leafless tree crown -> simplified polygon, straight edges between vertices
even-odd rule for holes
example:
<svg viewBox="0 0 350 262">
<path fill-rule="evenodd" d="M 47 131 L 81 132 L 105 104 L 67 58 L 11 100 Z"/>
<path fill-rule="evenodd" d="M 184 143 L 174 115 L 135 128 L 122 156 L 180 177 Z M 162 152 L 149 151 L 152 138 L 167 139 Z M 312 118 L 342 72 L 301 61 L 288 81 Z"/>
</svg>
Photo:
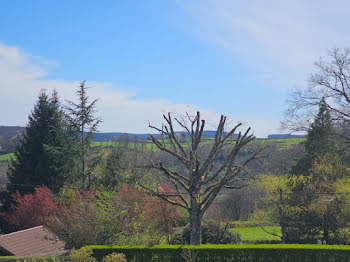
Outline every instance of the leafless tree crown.
<svg viewBox="0 0 350 262">
<path fill-rule="evenodd" d="M 150 125 L 150 128 L 159 132 L 160 137 L 150 136 L 151 141 L 162 151 L 167 153 L 182 163 L 185 169 L 180 172 L 174 170 L 162 162 L 151 162 L 149 167 L 160 171 L 169 179 L 176 191 L 176 195 L 181 201 L 170 200 L 172 195 L 166 195 L 155 190 L 145 187 L 148 191 L 173 204 L 185 208 L 190 212 L 194 205 L 199 207 L 200 216 L 204 213 L 213 201 L 222 188 L 236 188 L 235 183 L 239 174 L 245 167 L 248 163 L 257 158 L 261 150 L 257 151 L 242 163 L 238 164 L 236 160 L 239 151 L 255 138 L 250 132 L 250 127 L 244 133 L 238 132 L 238 128 L 242 125 L 240 123 L 226 133 L 224 130 L 227 119 L 222 114 L 213 141 L 208 152 L 204 157 L 199 153 L 205 125 L 205 120 L 201 119 L 200 112 L 197 112 L 195 116 L 186 115 L 186 122 L 184 119 L 172 118 L 171 114 L 163 115 L 165 122 L 160 128 Z M 190 141 L 187 145 L 180 143 L 179 138 L 174 129 L 174 124 L 179 125 L 185 132 Z M 218 155 L 226 146 L 230 149 L 220 167 L 215 165 L 215 161 Z M 234 139 L 231 138 L 235 135 Z"/>
<path fill-rule="evenodd" d="M 349 124 L 350 120 L 350 49 L 346 48 L 343 49 L 335 48 L 328 52 L 328 61 L 321 58 L 315 64 L 316 72 L 311 75 L 308 82 L 308 87 L 303 90 L 295 90 L 291 95 L 287 102 L 289 106 L 286 112 L 285 117 L 281 124 L 282 129 L 289 130 L 293 132 L 300 131 L 307 131 L 310 126 L 312 119 L 314 119 L 320 101 L 324 98 L 328 107 L 332 113 L 332 117 L 335 122 L 344 126 Z"/>
</svg>

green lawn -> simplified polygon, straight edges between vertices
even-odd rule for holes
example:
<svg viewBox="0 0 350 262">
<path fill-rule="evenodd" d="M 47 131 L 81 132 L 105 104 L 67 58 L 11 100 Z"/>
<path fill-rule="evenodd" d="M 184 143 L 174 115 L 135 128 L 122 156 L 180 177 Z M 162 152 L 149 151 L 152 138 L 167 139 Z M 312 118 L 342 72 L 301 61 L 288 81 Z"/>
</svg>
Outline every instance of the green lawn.
<svg viewBox="0 0 350 262">
<path fill-rule="evenodd" d="M 0 161 L 6 161 L 12 159 L 10 158 L 14 158 L 14 153 L 10 153 L 6 154 L 0 155 Z"/>
<path fill-rule="evenodd" d="M 240 234 L 242 241 L 246 243 L 250 243 L 268 241 L 280 241 L 281 239 L 280 237 L 269 234 L 265 232 L 264 231 L 261 227 L 248 227 L 244 228 L 232 228 L 231 231 L 235 232 Z M 266 226 L 264 227 L 263 227 L 267 232 L 275 234 L 281 235 L 281 228 L 277 226 Z"/>
</svg>

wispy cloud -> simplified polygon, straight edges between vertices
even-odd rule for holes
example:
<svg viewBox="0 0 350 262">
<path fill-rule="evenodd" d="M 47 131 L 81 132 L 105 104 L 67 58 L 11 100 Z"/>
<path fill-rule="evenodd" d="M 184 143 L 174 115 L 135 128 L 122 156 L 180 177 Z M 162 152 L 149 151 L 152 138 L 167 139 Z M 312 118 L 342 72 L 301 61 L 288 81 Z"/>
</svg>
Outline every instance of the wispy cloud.
<svg viewBox="0 0 350 262">
<path fill-rule="evenodd" d="M 195 30 L 204 38 L 232 51 L 260 69 L 271 73 L 273 78 L 278 78 L 285 82 L 284 87 L 291 87 L 296 83 L 302 83 L 307 77 L 313 68 L 313 63 L 321 56 L 325 55 L 327 50 L 336 46 L 342 47 L 350 44 L 350 36 L 349 32 L 350 22 L 346 17 L 350 6 L 350 2 L 341 0 L 329 1 L 305 1 L 301 0 L 289 1 L 272 0 L 268 1 L 254 0 L 250 1 L 212 0 L 188 1 L 183 0 L 178 2 L 191 16 L 195 24 Z"/>
</svg>

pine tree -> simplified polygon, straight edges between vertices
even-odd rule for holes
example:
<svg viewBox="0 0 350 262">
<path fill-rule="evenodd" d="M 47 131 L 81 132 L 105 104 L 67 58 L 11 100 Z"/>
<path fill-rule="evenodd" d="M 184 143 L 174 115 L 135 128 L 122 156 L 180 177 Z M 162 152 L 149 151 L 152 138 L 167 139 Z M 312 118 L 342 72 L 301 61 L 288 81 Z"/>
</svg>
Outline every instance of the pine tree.
<svg viewBox="0 0 350 262">
<path fill-rule="evenodd" d="M 330 112 L 324 99 L 322 99 L 319 106 L 319 110 L 317 116 L 312 124 L 307 136 L 304 146 L 305 146 L 305 155 L 298 160 L 296 164 L 292 167 L 291 174 L 307 174 L 314 162 L 317 158 L 326 155 L 339 155 L 341 151 L 341 145 L 337 134 L 332 121 L 331 117 Z"/>
<path fill-rule="evenodd" d="M 73 153 L 70 149 L 70 145 L 72 142 L 72 136 L 64 117 L 56 91 L 49 98 L 45 91 L 41 91 L 37 102 L 33 110 L 29 116 L 29 121 L 26 128 L 26 131 L 16 148 L 15 157 L 12 161 L 8 174 L 10 182 L 8 189 L 9 192 L 14 192 L 18 190 L 21 194 L 32 192 L 38 186 L 45 185 L 55 192 L 58 192 L 61 187 L 65 184 L 69 176 L 71 165 L 74 158 Z"/>
<path fill-rule="evenodd" d="M 92 180 L 91 174 L 91 170 L 88 166 L 88 159 L 91 155 L 91 149 L 90 145 L 93 138 L 94 133 L 98 131 L 98 126 L 101 122 L 100 118 L 94 116 L 96 104 L 99 99 L 96 99 L 89 103 L 89 98 L 87 95 L 87 88 L 85 85 L 85 81 L 81 82 L 79 89 L 75 92 L 78 96 L 78 104 L 71 101 L 67 101 L 71 105 L 67 108 L 69 115 L 69 121 L 71 126 L 74 131 L 78 141 L 77 146 L 78 153 L 80 165 L 79 175 L 82 181 L 82 185 L 86 187 L 90 187 Z M 96 162 L 95 160 L 90 162 Z"/>
</svg>

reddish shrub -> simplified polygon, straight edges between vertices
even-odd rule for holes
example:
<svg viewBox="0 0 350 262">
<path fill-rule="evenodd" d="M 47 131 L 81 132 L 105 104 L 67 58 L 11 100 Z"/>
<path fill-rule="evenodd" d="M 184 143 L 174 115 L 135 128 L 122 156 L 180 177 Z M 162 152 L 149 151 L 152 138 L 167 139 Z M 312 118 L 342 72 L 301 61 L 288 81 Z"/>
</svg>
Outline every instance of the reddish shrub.
<svg viewBox="0 0 350 262">
<path fill-rule="evenodd" d="M 33 193 L 26 194 L 22 196 L 18 191 L 13 195 L 13 199 L 15 203 L 11 207 L 10 212 L 2 213 L 8 223 L 13 226 L 15 230 L 19 230 L 37 226 L 45 224 L 49 217 L 55 213 L 57 209 L 57 202 L 53 197 L 49 188 L 45 186 L 36 188 Z"/>
</svg>

